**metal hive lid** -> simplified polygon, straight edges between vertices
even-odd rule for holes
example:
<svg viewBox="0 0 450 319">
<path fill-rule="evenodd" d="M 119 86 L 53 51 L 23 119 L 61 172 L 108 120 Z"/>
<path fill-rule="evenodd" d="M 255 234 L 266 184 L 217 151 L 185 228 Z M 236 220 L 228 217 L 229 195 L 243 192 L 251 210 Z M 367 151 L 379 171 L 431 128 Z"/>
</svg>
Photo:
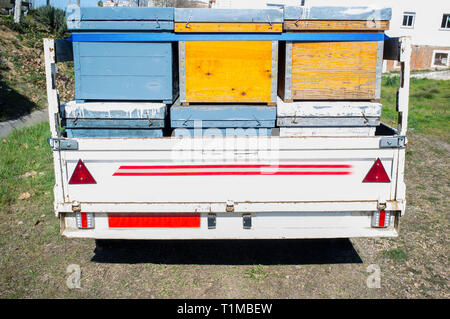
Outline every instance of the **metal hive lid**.
<svg viewBox="0 0 450 319">
<path fill-rule="evenodd" d="M 267 22 L 276 23 L 283 22 L 283 12 L 278 9 L 220 9 L 198 8 L 175 8 L 175 22 L 238 22 L 269 23 Z"/>
<path fill-rule="evenodd" d="M 392 10 L 391 8 L 368 7 L 344 7 L 322 6 L 311 7 L 289 6 L 284 7 L 284 20 L 391 20 Z"/>
<path fill-rule="evenodd" d="M 78 9 L 74 8 L 67 11 L 67 20 L 71 21 L 75 20 L 82 21 L 173 21 L 174 13 L 174 8 L 162 8 L 128 7 L 82 7 Z M 76 14 L 78 10 L 80 14 Z"/>
</svg>

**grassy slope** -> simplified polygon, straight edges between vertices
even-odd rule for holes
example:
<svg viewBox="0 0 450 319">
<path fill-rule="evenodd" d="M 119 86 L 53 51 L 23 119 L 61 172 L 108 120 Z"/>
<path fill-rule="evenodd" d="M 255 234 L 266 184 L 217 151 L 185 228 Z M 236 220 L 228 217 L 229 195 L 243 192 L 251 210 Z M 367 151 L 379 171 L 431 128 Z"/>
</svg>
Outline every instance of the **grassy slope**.
<svg viewBox="0 0 450 319">
<path fill-rule="evenodd" d="M 21 116 L 27 114 L 36 109 L 41 109 L 47 107 L 45 76 L 42 38 L 47 37 L 55 37 L 50 34 L 41 26 L 33 21 L 31 16 L 19 26 L 14 24 L 11 17 L 0 17 L 0 121 Z M 73 95 L 73 63 L 60 64 L 58 83 L 60 85 L 61 98 L 63 100 L 70 99 Z"/>
</svg>

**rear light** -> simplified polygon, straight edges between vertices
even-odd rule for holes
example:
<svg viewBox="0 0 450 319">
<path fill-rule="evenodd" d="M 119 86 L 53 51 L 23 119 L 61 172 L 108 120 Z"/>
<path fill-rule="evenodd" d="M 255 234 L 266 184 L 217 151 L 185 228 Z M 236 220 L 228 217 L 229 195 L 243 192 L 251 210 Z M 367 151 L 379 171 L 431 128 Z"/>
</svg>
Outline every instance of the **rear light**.
<svg viewBox="0 0 450 319">
<path fill-rule="evenodd" d="M 77 164 L 73 173 L 70 179 L 69 184 L 96 184 L 95 180 L 90 173 L 83 162 L 80 159 Z"/>
<path fill-rule="evenodd" d="M 372 217 L 372 227 L 383 228 L 388 227 L 390 224 L 390 215 L 391 215 L 389 211 L 381 210 L 375 212 Z"/>
<path fill-rule="evenodd" d="M 94 227 L 94 218 L 93 213 L 79 212 L 77 212 L 76 215 L 76 219 L 77 227 L 83 229 L 95 228 Z"/>
<path fill-rule="evenodd" d="M 377 159 L 371 168 L 366 176 L 363 181 L 363 183 L 373 183 L 377 182 L 384 183 L 390 183 L 390 179 L 386 172 L 384 167 L 380 159 L 378 157 Z"/>
</svg>

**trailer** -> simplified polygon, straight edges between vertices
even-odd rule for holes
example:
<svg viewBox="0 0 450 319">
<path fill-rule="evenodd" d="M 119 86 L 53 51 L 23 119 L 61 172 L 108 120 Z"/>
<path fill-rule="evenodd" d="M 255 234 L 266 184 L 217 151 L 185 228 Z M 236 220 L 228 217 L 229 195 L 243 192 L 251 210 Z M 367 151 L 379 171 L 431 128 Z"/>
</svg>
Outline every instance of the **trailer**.
<svg viewBox="0 0 450 319">
<path fill-rule="evenodd" d="M 49 142 L 53 152 L 55 177 L 54 196 L 54 210 L 61 223 L 61 235 L 72 238 L 121 239 L 258 239 L 309 238 L 390 237 L 398 236 L 400 219 L 404 215 L 406 203 L 404 178 L 407 123 L 408 114 L 410 38 L 389 38 L 384 41 L 384 59 L 398 60 L 401 65 L 400 84 L 397 97 L 398 128 L 379 123 L 373 136 L 280 136 L 274 129 L 272 134 L 223 136 L 220 129 L 214 134 L 205 134 L 204 130 L 194 127 L 194 134 L 185 136 L 141 137 L 67 137 L 60 131 L 61 109 L 56 83 L 56 63 L 71 58 L 63 44 L 51 39 L 44 40 L 49 116 L 51 135 Z"/>
</svg>

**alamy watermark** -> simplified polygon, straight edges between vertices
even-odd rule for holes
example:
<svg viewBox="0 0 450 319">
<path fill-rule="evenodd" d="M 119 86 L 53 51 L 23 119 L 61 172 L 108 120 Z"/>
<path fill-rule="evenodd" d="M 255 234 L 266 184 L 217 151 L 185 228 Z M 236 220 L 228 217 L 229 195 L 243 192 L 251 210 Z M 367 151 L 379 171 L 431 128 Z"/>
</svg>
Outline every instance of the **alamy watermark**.
<svg viewBox="0 0 450 319">
<path fill-rule="evenodd" d="M 379 265 L 377 264 L 371 264 L 367 267 L 366 272 L 370 273 L 366 281 L 366 284 L 368 288 L 381 288 L 381 269 Z"/>
<path fill-rule="evenodd" d="M 69 289 L 80 289 L 81 287 L 81 269 L 79 265 L 76 264 L 72 264 L 67 267 L 66 272 L 66 273 L 70 275 L 67 277 L 66 284 Z"/>
</svg>

